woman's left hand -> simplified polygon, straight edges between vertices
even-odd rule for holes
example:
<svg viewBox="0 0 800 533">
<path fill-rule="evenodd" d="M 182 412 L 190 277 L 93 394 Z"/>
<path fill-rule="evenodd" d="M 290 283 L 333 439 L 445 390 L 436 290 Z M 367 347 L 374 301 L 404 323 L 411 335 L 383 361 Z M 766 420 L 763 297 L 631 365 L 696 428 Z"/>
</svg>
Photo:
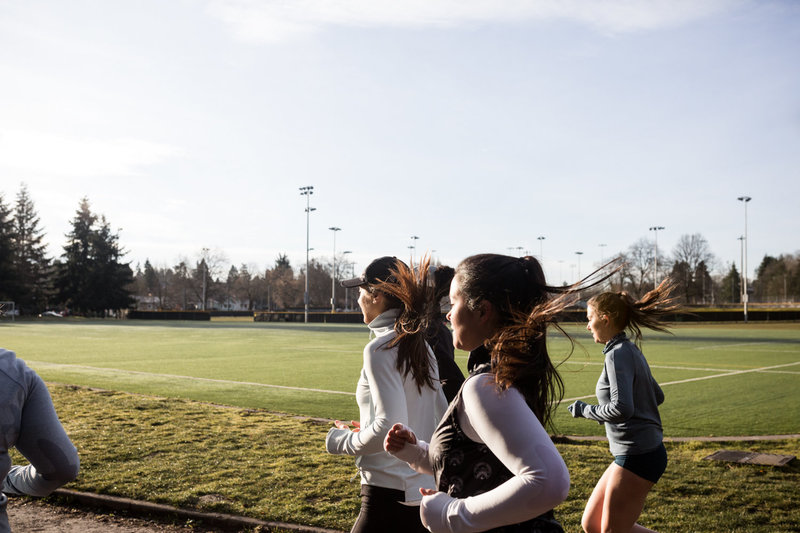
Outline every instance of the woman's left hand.
<svg viewBox="0 0 800 533">
<path fill-rule="evenodd" d="M 582 401 L 578 400 L 571 404 L 568 408 L 568 410 L 573 417 L 574 418 L 584 417 L 583 412 L 584 408 L 587 404 Z"/>
<path fill-rule="evenodd" d="M 360 423 L 357 421 L 352 421 L 351 420 L 349 424 L 336 419 L 334 422 L 335 427 L 339 429 L 351 429 L 350 426 L 353 425 L 352 432 L 356 432 L 360 431 Z"/>
</svg>

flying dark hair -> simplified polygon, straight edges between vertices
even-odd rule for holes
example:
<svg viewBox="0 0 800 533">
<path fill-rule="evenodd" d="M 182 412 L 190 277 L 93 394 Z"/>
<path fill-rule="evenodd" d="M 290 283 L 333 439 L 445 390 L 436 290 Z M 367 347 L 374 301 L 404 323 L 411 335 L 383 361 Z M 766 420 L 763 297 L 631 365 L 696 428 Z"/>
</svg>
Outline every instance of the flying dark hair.
<svg viewBox="0 0 800 533">
<path fill-rule="evenodd" d="M 672 295 L 677 285 L 672 279 L 666 278 L 654 289 L 645 294 L 640 300 L 635 300 L 626 292 L 603 292 L 589 299 L 587 305 L 595 310 L 597 314 L 607 316 L 612 324 L 621 331 L 627 330 L 638 347 L 641 343 L 642 335 L 641 328 L 645 327 L 657 331 L 669 333 L 667 329 L 669 323 L 663 318 L 667 315 L 672 314 L 680 309 L 680 305 L 676 303 L 677 297 Z"/>
<path fill-rule="evenodd" d="M 448 296 L 451 283 L 455 273 L 455 271 L 452 267 L 445 265 L 439 265 L 433 272 L 433 298 L 437 305 L 440 299 Z"/>
<path fill-rule="evenodd" d="M 533 256 L 517 257 L 493 254 L 479 254 L 464 259 L 457 267 L 455 273 L 461 294 L 468 308 L 475 311 L 484 300 L 491 304 L 497 316 L 497 330 L 485 343 L 491 354 L 492 368 L 498 387 L 503 390 L 513 386 L 519 390 L 534 413 L 545 428 L 551 423 L 553 410 L 564 394 L 564 384 L 547 351 L 546 333 L 548 326 L 553 326 L 573 342 L 557 323 L 564 309 L 578 300 L 578 290 L 592 287 L 604 281 L 614 272 L 599 276 L 600 269 L 574 286 L 558 287 L 547 285 L 541 264 Z"/>
<path fill-rule="evenodd" d="M 429 257 L 425 256 L 417 269 L 410 268 L 400 260 L 396 261 L 395 267 L 391 269 L 392 276 L 388 280 L 366 286 L 369 292 L 379 291 L 386 294 L 389 308 L 398 308 L 400 313 L 395 322 L 394 329 L 397 335 L 387 346 L 391 348 L 397 346 L 398 350 L 397 368 L 405 377 L 410 371 L 419 391 L 424 385 L 434 388 L 433 368 L 424 334 L 427 324 L 427 316 L 434 289 L 428 285 L 428 277 Z"/>
</svg>

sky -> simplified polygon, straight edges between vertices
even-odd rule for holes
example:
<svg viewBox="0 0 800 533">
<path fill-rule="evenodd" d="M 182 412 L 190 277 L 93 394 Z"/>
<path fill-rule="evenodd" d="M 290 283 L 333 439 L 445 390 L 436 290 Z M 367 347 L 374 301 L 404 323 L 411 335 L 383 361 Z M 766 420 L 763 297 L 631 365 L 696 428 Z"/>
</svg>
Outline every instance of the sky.
<svg viewBox="0 0 800 533">
<path fill-rule="evenodd" d="M 473 253 L 533 254 L 542 258 L 550 283 L 571 282 L 641 239 L 657 240 L 659 253 L 669 255 L 682 235 L 701 233 L 717 260 L 717 272 L 740 266 L 746 212 L 748 270 L 751 275 L 765 255 L 800 253 L 800 2 L 789 0 L 406 0 L 400 3 L 383 0 L 165 0 L 118 1 L 0 0 L 0 195 L 12 206 L 23 183 L 35 204 L 51 257 L 60 257 L 81 199 L 88 198 L 93 213 L 107 217 L 134 269 L 148 259 L 156 268 L 197 260 L 204 247 L 231 264 L 257 270 L 269 267 L 284 253 L 296 268 L 305 264 L 307 230 L 310 257 L 328 262 L 336 249 L 359 273 L 371 259 L 384 255 L 418 259 L 427 250 L 437 261 L 453 265 Z M 305 186 L 313 186 L 312 196 L 300 195 Z"/>
</svg>

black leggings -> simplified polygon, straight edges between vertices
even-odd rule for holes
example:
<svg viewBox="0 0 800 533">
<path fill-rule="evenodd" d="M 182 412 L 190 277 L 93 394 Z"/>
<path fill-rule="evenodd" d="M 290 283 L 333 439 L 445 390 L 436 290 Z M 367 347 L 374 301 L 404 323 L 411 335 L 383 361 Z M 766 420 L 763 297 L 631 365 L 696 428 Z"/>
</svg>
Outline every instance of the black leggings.
<svg viewBox="0 0 800 533">
<path fill-rule="evenodd" d="M 428 531 L 421 523 L 419 511 L 419 506 L 408 506 L 401 503 L 406 499 L 403 491 L 368 485 L 361 485 L 361 496 L 362 500 L 361 507 L 358 517 L 350 533 L 427 533 Z"/>
</svg>

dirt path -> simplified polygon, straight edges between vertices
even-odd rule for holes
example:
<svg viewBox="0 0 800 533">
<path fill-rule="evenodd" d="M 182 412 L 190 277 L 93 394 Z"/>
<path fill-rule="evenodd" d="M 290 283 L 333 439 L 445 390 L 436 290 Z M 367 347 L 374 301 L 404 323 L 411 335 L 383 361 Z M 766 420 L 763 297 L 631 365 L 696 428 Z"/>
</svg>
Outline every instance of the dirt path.
<svg viewBox="0 0 800 533">
<path fill-rule="evenodd" d="M 102 532 L 117 533 L 204 533 L 239 532 L 262 533 L 270 532 L 299 533 L 344 533 L 336 530 L 279 522 L 269 522 L 241 516 L 197 511 L 117 497 L 59 489 L 55 493 L 57 501 L 17 497 L 9 499 L 8 512 L 11 528 L 14 533 L 98 533 Z"/>
<path fill-rule="evenodd" d="M 11 528 L 14 533 L 210 533 L 222 530 L 199 527 L 184 527 L 138 518 L 128 517 L 123 514 L 103 514 L 82 508 L 68 507 L 26 498 L 14 498 L 9 500 L 8 512 Z"/>
</svg>

